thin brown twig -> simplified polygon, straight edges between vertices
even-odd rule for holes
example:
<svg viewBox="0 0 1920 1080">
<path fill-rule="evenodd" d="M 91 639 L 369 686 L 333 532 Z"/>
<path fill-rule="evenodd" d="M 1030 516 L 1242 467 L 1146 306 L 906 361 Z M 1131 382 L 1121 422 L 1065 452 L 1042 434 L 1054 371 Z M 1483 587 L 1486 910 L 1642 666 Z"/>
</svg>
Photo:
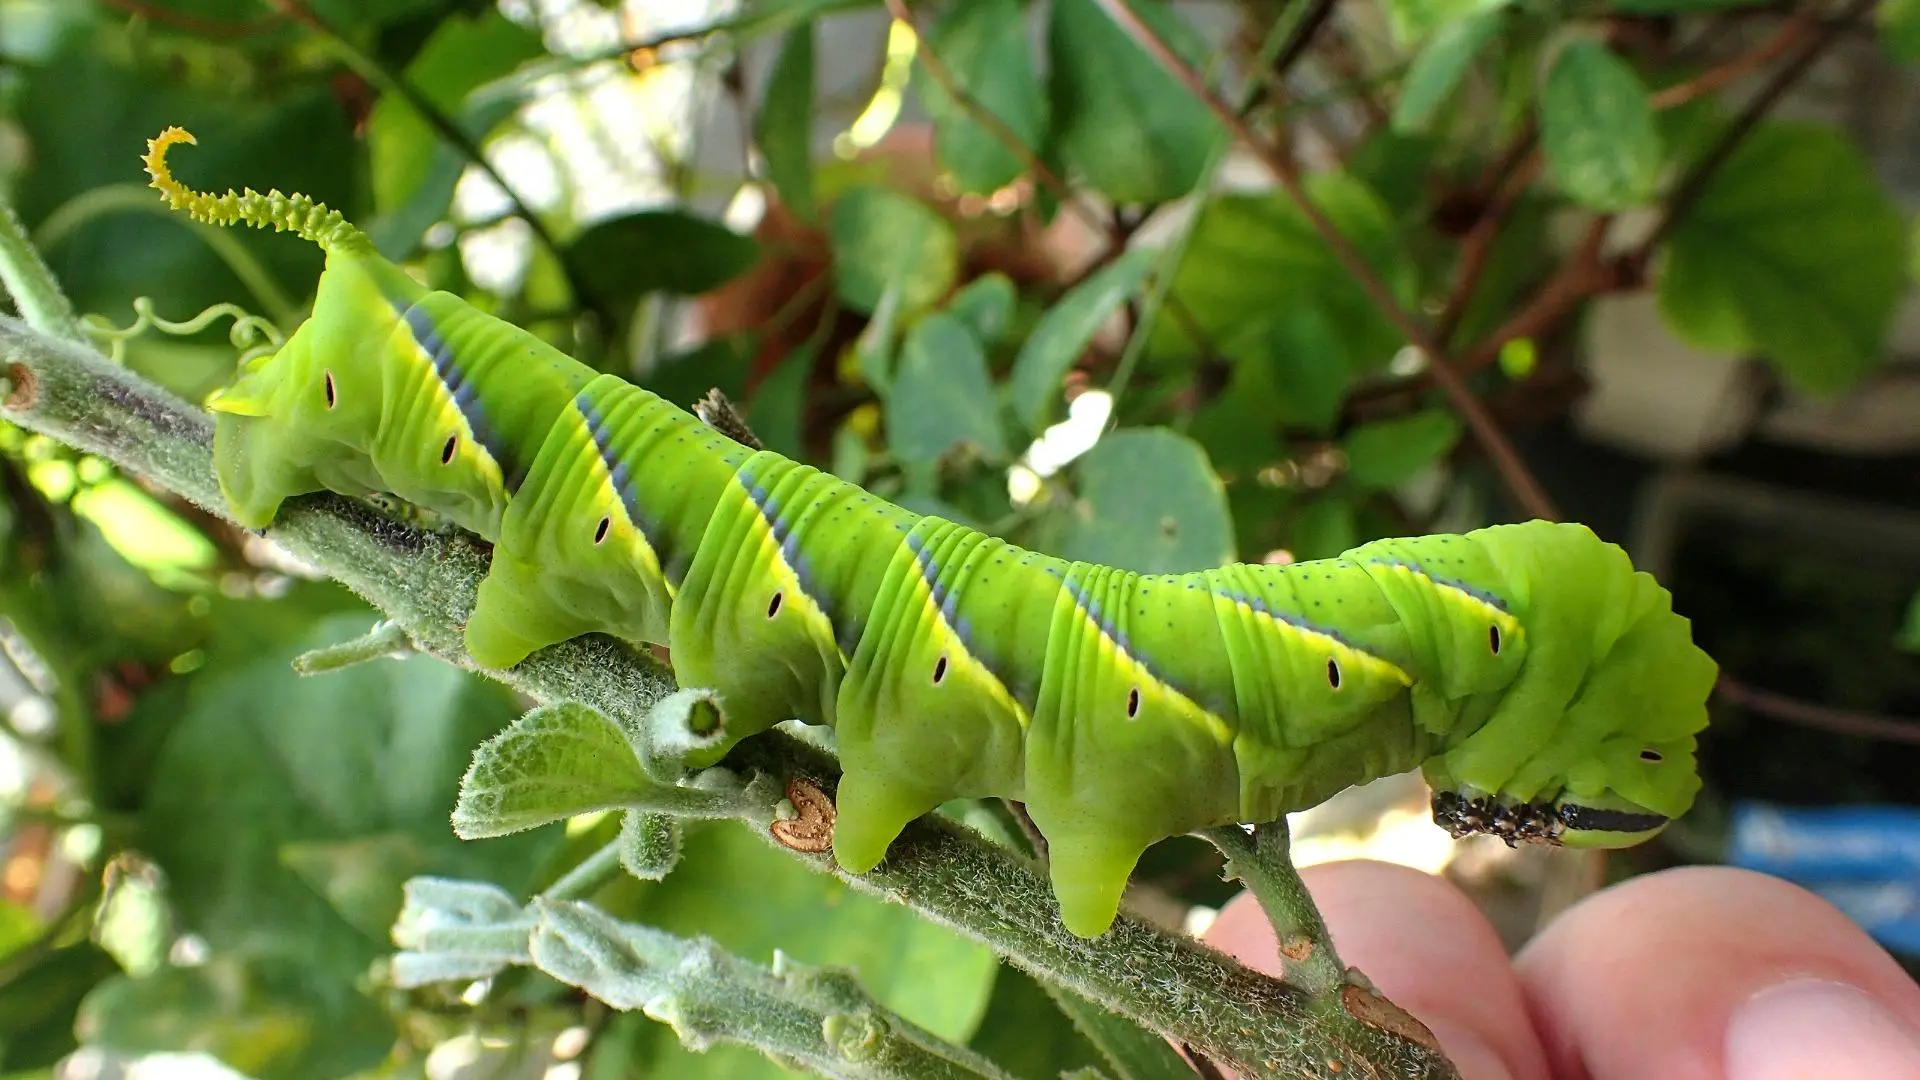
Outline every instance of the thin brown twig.
<svg viewBox="0 0 1920 1080">
<path fill-rule="evenodd" d="M 1122 30 L 1212 112 L 1231 134 L 1258 156 L 1363 291 L 1414 347 L 1425 353 L 1432 376 L 1502 478 L 1509 491 L 1525 512 L 1539 518 L 1558 519 L 1557 509 L 1505 435 L 1452 368 L 1430 329 L 1400 305 L 1384 282 L 1303 188 L 1296 164 L 1284 152 L 1256 136 L 1245 121 L 1206 86 L 1197 73 L 1183 61 L 1121 0 L 1094 0 Z"/>
<path fill-rule="evenodd" d="M 1580 243 L 1528 303 L 1499 327 L 1465 353 L 1458 365 L 1461 371 L 1474 372 L 1493 363 L 1506 343 L 1522 338 L 1539 337 L 1558 324 L 1580 303 L 1590 297 L 1617 288 L 1621 282 L 1620 269 L 1601 258 L 1602 246 L 1613 219 L 1611 215 L 1598 215 L 1590 223 Z"/>
<path fill-rule="evenodd" d="M 1543 158 L 1533 150 L 1532 125 L 1517 142 L 1505 159 L 1519 158 L 1507 170 L 1491 200 L 1461 243 L 1454 284 L 1435 325 L 1436 339 L 1449 344 L 1464 317 L 1496 244 L 1513 209 L 1542 168 Z"/>
<path fill-rule="evenodd" d="M 1021 160 L 1023 166 L 1067 208 L 1107 241 L 1107 250 L 1066 287 L 1070 288 L 1125 252 L 1132 234 L 1144 220 L 1129 225 L 1116 216 L 1104 217 L 1085 203 L 1065 180 L 1047 165 L 1023 138 L 963 87 L 926 40 L 905 0 L 884 0 L 890 16 L 915 31 L 916 57 L 934 80 L 962 111 L 983 127 Z M 1164 304 L 1181 328 L 1202 351 L 1210 353 L 1215 349 L 1210 337 L 1181 300 L 1169 294 Z"/>
<path fill-rule="evenodd" d="M 1113 247 L 1124 248 L 1126 238 L 1118 233 L 1111 222 L 1081 200 L 1070 186 L 1040 158 L 1034 149 L 1000 117 L 982 104 L 958 80 L 928 43 L 905 0 L 885 0 L 885 6 L 892 18 L 914 31 L 916 56 L 929 75 L 968 117 L 978 123 L 1021 160 L 1022 166 L 1091 229 L 1106 236 Z"/>
<path fill-rule="evenodd" d="M 1664 110 L 1676 107 L 1723 88 L 1775 59 L 1815 30 L 1815 22 L 1809 14 L 1801 13 L 1788 20 L 1770 37 L 1747 52 L 1705 71 L 1691 79 L 1671 86 L 1651 95 L 1650 102 L 1655 110 Z"/>
<path fill-rule="evenodd" d="M 1732 676 L 1722 673 L 1715 688 L 1718 696 L 1738 706 L 1768 717 L 1806 727 L 1879 740 L 1920 744 L 1920 721 L 1877 713 L 1842 709 L 1818 705 L 1752 686 Z"/>
<path fill-rule="evenodd" d="M 1804 38 L 1797 54 L 1777 71 L 1680 182 L 1660 219 L 1637 250 L 1636 257 L 1645 261 L 1698 200 L 1719 168 L 1787 91 L 1804 76 L 1821 54 L 1839 38 L 1844 29 L 1868 13 L 1877 0 L 1854 0 L 1841 15 Z"/>
</svg>

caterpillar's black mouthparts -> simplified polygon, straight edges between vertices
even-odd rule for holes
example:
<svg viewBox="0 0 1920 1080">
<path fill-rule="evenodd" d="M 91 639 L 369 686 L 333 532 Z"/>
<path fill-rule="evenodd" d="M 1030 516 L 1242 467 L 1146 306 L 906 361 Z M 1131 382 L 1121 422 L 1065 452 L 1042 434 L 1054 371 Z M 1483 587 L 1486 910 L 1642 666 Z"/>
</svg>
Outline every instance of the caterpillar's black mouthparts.
<svg viewBox="0 0 1920 1080">
<path fill-rule="evenodd" d="M 1453 792 L 1436 791 L 1431 803 L 1434 820 L 1456 839 L 1478 834 L 1497 835 L 1511 847 L 1523 842 L 1559 845 L 1565 831 L 1630 835 L 1657 830 L 1669 820 L 1659 814 L 1537 802 L 1504 803 L 1492 797 L 1469 798 Z"/>
<path fill-rule="evenodd" d="M 1560 831 L 1565 827 L 1559 810 L 1547 803 L 1502 803 L 1490 797 L 1468 798 L 1453 792 L 1437 791 L 1432 797 L 1432 810 L 1435 821 L 1457 839 L 1477 834 L 1493 834 L 1515 847 L 1521 842 L 1557 843 Z"/>
</svg>

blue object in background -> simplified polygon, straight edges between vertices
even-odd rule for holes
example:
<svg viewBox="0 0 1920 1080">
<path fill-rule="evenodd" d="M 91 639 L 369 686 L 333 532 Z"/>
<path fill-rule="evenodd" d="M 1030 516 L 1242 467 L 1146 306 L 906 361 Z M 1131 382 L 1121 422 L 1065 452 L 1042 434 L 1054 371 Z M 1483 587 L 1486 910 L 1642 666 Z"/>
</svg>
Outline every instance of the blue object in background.
<svg viewBox="0 0 1920 1080">
<path fill-rule="evenodd" d="M 1890 950 L 1920 956 L 1920 809 L 1887 806 L 1818 808 L 1798 808 L 1744 801 L 1734 807 L 1729 834 L 1728 863 L 1790 880 L 1826 898 Z"/>
</svg>

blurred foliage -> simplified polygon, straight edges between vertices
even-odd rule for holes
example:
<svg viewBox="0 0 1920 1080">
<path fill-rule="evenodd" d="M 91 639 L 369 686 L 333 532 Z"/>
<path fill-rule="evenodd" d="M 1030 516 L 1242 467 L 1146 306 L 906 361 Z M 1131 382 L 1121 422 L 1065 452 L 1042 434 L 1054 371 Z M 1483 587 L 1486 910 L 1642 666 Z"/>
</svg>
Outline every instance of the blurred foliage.
<svg viewBox="0 0 1920 1080">
<path fill-rule="evenodd" d="M 1427 320 L 1467 391 L 1508 424 L 1550 425 L 1568 406 L 1500 407 L 1577 369 L 1565 342 L 1591 297 L 1650 288 L 1671 331 L 1702 348 L 1751 355 L 1786 387 L 1832 395 L 1874 371 L 1913 263 L 1906 220 L 1851 137 L 1827 125 L 1774 120 L 1720 94 L 1735 74 L 1788 79 L 1795 49 L 1825 47 L 1862 14 L 1723 0 L 1629 0 L 1574 6 L 1523 0 L 1248 0 L 1216 7 L 1233 26 L 1154 0 L 912 4 L 923 37 L 845 32 L 886 25 L 878 2 L 751 0 L 701 32 L 681 5 L 664 33 L 639 2 L 412 0 L 0 0 L 0 182 L 79 310 L 125 326 L 139 297 L 173 320 L 226 300 L 292 328 L 312 294 L 321 254 L 271 233 L 215 233 L 160 212 L 134 156 L 165 125 L 189 126 L 206 144 L 179 163 L 189 184 L 302 190 L 341 210 L 426 280 L 684 404 L 719 386 L 772 446 L 899 501 L 1059 554 L 1153 572 L 1333 553 L 1370 538 L 1508 518 L 1485 461 L 1382 300 Z M 0 1074 L 34 1074 L 82 1043 L 119 1052 L 202 1050 L 255 1077 L 419 1076 L 431 1048 L 459 1036 L 544 1060 L 563 1045 L 588 1077 L 780 1075 L 782 1069 L 738 1048 L 689 1057 L 666 1028 L 525 970 L 449 990 L 397 990 L 384 975 L 404 880 L 425 873 L 491 882 L 524 897 L 618 834 L 618 820 L 592 815 L 512 838 L 460 844 L 447 828 L 456 784 L 475 746 L 511 721 L 519 706 L 498 688 L 419 657 L 303 679 L 289 658 L 361 631 L 371 613 L 238 530 L 43 440 L 0 431 L 0 700 Z M 886 1006 L 1035 1080 L 1094 1065 L 1120 1077 L 1178 1075 L 1159 1043 L 950 934 L 782 860 L 731 827 L 691 828 L 676 870 L 658 883 L 623 877 L 594 896 L 611 915 L 716 940 L 745 957 L 851 965 Z M 1896 639 L 1920 649 L 1920 600 L 1880 617 L 1885 591 L 1794 574 L 1735 553 L 1697 601 L 1773 582 L 1810 637 L 1724 638 L 1723 657 L 1761 671 L 1814 662 L 1796 690 L 1877 705 L 1913 694 L 1848 664 Z M 126 363 L 191 398 L 229 379 L 235 351 L 217 329 L 131 339 Z M 1230 163 L 1224 121 L 1136 37 L 1144 29 L 1284 157 L 1304 206 L 1248 158 Z M 1182 839 L 1149 853 L 1139 884 L 1174 905 L 1222 900 L 1215 856 Z M 1920 2 L 1887 0 L 1870 19 L 1891 58 L 1920 58 Z M 1571 239 L 1640 221 L 1603 246 Z"/>
</svg>

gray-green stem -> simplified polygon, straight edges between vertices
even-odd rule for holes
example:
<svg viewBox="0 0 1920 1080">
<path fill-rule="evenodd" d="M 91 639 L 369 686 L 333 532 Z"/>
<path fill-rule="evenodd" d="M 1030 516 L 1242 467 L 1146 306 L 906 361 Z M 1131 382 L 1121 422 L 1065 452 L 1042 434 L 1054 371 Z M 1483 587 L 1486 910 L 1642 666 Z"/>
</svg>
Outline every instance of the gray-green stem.
<svg viewBox="0 0 1920 1080">
<path fill-rule="evenodd" d="M 1283 966 L 1284 981 L 1317 998 L 1336 992 L 1346 981 L 1345 970 L 1335 951 L 1323 919 L 1292 862 L 1288 824 L 1283 818 L 1257 826 L 1251 835 L 1236 824 L 1206 830 L 1203 834 L 1227 859 L 1226 873 L 1239 879 L 1255 897 L 1272 925 Z"/>
<path fill-rule="evenodd" d="M 864 890 L 891 898 L 996 950 L 1014 963 L 1186 1044 L 1247 1076 L 1445 1078 L 1455 1075 L 1442 1057 L 1413 1041 L 1344 1013 L 1317 1008 L 1308 996 L 1187 939 L 1123 917 L 1105 936 L 1089 941 L 1073 937 L 1061 925 L 1048 883 L 1013 856 L 966 831 L 929 818 L 909 826 L 880 868 L 866 875 L 847 875 L 823 856 L 787 852 Z M 0 317 L 0 368 L 12 384 L 0 413 L 13 422 L 114 462 L 220 515 L 226 513 L 211 466 L 212 423 L 206 414 L 89 350 L 33 332 L 16 320 Z M 478 542 L 457 533 L 428 533 L 401 525 L 345 498 L 317 496 L 293 500 L 265 536 L 359 594 L 406 630 L 416 648 L 463 668 L 478 670 L 462 648 L 462 629 L 490 560 Z M 578 701 L 632 724 L 675 686 L 660 665 L 606 638 L 592 634 L 542 651 L 508 672 L 483 672 L 543 702 Z M 737 747 L 728 764 L 762 769 L 782 783 L 797 776 L 821 782 L 838 775 L 831 758 L 780 732 L 766 732 Z"/>
<path fill-rule="evenodd" d="M 0 199 L 0 283 L 14 300 L 22 317 L 31 326 L 45 333 L 81 344 L 87 341 L 77 321 L 71 305 L 29 239 L 23 224 L 6 201 Z"/>
</svg>

